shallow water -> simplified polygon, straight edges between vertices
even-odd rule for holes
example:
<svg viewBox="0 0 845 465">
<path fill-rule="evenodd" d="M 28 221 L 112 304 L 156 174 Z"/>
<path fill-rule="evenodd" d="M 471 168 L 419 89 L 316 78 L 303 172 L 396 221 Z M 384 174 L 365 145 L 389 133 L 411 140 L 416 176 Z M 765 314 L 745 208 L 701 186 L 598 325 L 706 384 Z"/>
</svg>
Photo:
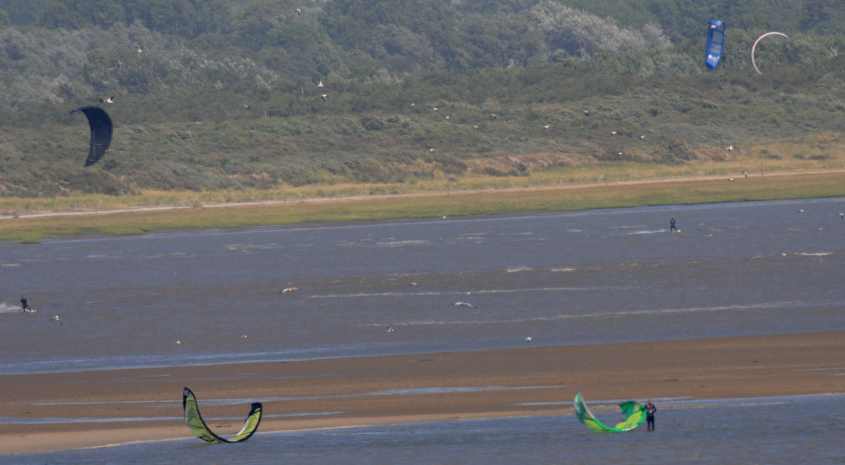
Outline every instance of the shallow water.
<svg viewBox="0 0 845 465">
<path fill-rule="evenodd" d="M 135 464 L 158 465 L 181 463 L 259 465 L 284 464 L 296 465 L 331 464 L 360 465 L 385 464 L 421 465 L 448 464 L 480 465 L 517 464 L 620 464 L 645 463 L 659 465 L 696 464 L 705 465 L 744 464 L 792 465 L 797 463 L 838 464 L 845 462 L 844 433 L 845 397 L 837 395 L 720 400 L 658 400 L 657 431 L 610 435 L 595 434 L 584 429 L 573 416 L 517 418 L 499 420 L 447 422 L 388 427 L 358 428 L 292 433 L 259 433 L 246 443 L 230 446 L 208 446 L 194 439 L 26 456 L 0 456 L 0 464 L 33 465 L 98 465 Z M 617 415 L 610 408 L 599 404 L 594 410 L 597 416 L 611 420 Z"/>
<path fill-rule="evenodd" d="M 845 262 L 845 224 L 837 213 L 845 209 L 845 199 L 622 209 L 561 214 L 349 225 L 272 228 L 244 231 L 201 231 L 140 236 L 46 241 L 37 245 L 0 244 L 0 373 L 13 373 L 284 360 L 524 346 L 529 336 L 535 345 L 560 345 L 785 333 L 845 329 L 845 286 L 840 285 Z M 25 314 L 15 310 L 20 295 L 26 295 L 39 313 Z M 665 233 L 670 215 L 677 218 L 683 233 Z M 284 295 L 281 290 L 293 287 L 299 291 Z"/>
</svg>

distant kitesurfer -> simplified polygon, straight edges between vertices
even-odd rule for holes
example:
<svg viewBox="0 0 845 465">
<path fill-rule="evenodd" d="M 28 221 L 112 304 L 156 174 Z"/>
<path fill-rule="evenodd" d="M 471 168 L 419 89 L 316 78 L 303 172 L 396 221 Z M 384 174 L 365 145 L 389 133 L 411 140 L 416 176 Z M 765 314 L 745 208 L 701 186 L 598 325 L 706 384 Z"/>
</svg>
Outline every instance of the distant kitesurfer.
<svg viewBox="0 0 845 465">
<path fill-rule="evenodd" d="M 646 412 L 647 431 L 651 432 L 655 431 L 655 415 L 657 411 L 656 407 L 651 400 L 648 400 L 645 408 Z"/>
<path fill-rule="evenodd" d="M 673 216 L 670 220 L 670 232 L 675 232 L 678 230 L 676 224 L 676 220 Z"/>
<path fill-rule="evenodd" d="M 32 309 L 31 308 L 26 297 L 21 297 L 20 301 L 21 305 L 21 310 L 25 312 L 26 312 Z"/>
</svg>

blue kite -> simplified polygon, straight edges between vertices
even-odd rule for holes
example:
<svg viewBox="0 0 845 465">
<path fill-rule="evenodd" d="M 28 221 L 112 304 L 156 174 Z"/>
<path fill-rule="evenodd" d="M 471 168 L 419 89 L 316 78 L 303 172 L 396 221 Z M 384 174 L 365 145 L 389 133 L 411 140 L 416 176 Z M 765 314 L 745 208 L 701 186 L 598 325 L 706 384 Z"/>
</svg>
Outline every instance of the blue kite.
<svg viewBox="0 0 845 465">
<path fill-rule="evenodd" d="M 705 64 L 710 70 L 715 71 L 721 63 L 725 48 L 725 23 L 720 20 L 713 19 L 708 22 L 708 26 L 706 50 L 706 57 Z"/>
</svg>

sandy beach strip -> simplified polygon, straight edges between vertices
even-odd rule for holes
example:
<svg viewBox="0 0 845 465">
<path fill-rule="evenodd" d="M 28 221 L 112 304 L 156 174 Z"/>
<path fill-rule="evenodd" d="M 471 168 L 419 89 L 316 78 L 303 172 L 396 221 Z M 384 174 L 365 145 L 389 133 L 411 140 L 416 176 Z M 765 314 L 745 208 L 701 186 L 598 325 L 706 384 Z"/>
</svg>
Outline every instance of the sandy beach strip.
<svg viewBox="0 0 845 465">
<path fill-rule="evenodd" d="M 500 350 L 292 362 L 0 376 L 0 454 L 41 452 L 140 441 L 182 438 L 190 435 L 181 422 L 181 388 L 189 385 L 199 396 L 203 412 L 214 429 L 236 432 L 251 400 L 264 401 L 265 417 L 260 431 L 280 431 L 462 419 L 570 414 L 570 401 L 578 390 L 590 399 L 640 399 L 669 397 L 722 398 L 834 393 L 845 393 L 845 331 L 791 335 L 703 339 L 699 340 Z"/>
</svg>

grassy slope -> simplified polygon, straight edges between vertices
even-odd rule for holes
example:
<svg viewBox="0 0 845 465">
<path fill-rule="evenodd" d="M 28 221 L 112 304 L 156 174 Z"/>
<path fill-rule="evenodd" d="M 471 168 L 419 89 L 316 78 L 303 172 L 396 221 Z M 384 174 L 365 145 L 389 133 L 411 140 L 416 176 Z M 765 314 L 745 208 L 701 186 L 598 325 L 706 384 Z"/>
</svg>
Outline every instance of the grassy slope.
<svg viewBox="0 0 845 465">
<path fill-rule="evenodd" d="M 295 14 L 296 1 L 244 0 L 186 16 L 174 0 L 159 0 L 158 19 L 128 26 L 119 14 L 104 22 L 106 14 L 137 3 L 119 0 L 79 0 L 67 6 L 78 13 L 80 30 L 31 25 L 43 14 L 67 16 L 43 3 L 2 0 L 15 26 L 0 30 L 0 99 L 0 146 L 0 196 L 45 197 L 81 193 L 123 194 L 150 190 L 230 190 L 344 182 L 406 182 L 476 174 L 523 175 L 519 163 L 500 163 L 503 157 L 541 154 L 545 159 L 530 170 L 612 160 L 621 152 L 628 161 L 675 163 L 716 147 L 809 137 L 820 132 L 842 133 L 845 83 L 842 79 L 843 16 L 825 0 L 754 0 L 739 5 L 733 0 L 608 0 L 423 2 L 415 9 L 405 0 L 333 0 L 314 3 L 302 16 Z M 119 96 L 109 109 L 118 125 L 114 145 L 101 166 L 82 169 L 87 133 L 80 117 L 65 114 L 74 106 L 90 102 L 107 93 Z M 706 73 L 701 66 L 702 26 L 711 15 L 722 15 L 731 22 L 729 57 L 718 73 Z M 746 45 L 759 30 L 780 27 L 795 36 L 789 44 L 771 43 L 761 53 L 769 74 L 759 78 L 749 68 Z M 659 25 L 664 34 L 644 34 L 645 24 Z M 587 12 L 559 11 L 560 5 L 583 9 Z M 323 90 L 314 85 L 318 78 L 327 82 Z M 96 3 L 116 8 L 91 8 Z"/>
</svg>

